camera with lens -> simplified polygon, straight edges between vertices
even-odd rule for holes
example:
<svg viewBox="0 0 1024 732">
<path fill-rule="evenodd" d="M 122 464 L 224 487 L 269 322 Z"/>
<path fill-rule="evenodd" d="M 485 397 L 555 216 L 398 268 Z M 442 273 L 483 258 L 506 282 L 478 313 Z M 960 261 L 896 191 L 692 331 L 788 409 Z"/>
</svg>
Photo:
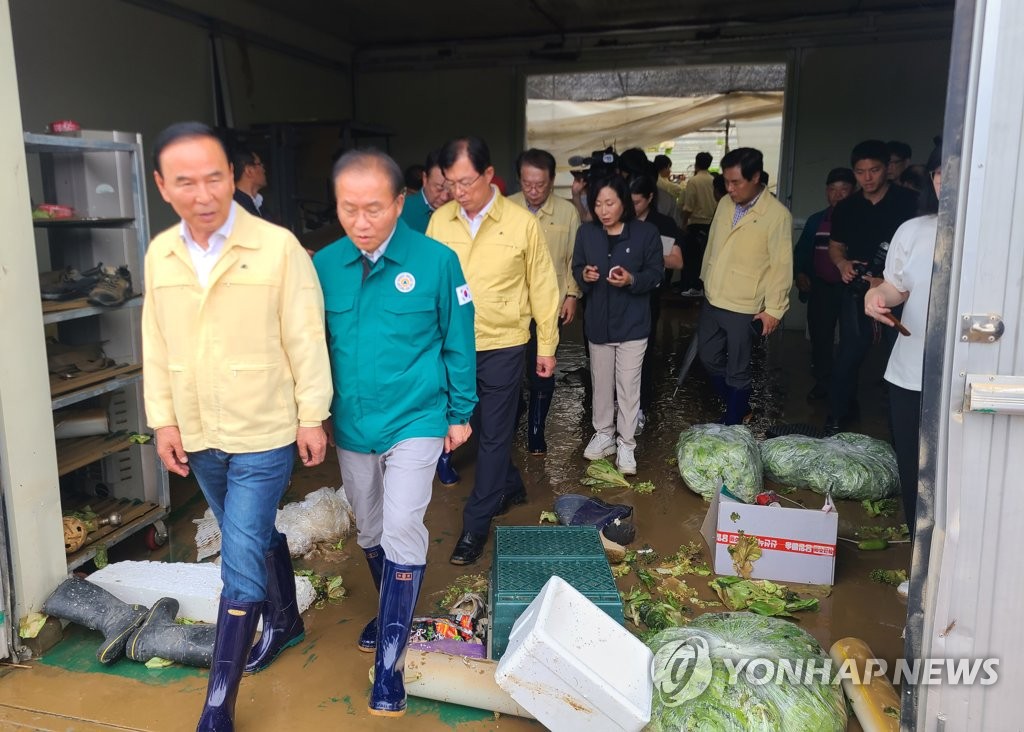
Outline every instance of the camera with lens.
<svg viewBox="0 0 1024 732">
<path fill-rule="evenodd" d="M 875 277 L 883 277 L 889 245 L 889 241 L 883 241 L 879 246 L 870 264 L 866 264 L 859 262 L 853 262 L 855 278 L 847 285 L 855 295 L 862 296 L 866 294 L 871 286 L 869 282 L 863 278 L 864 276 Z"/>
<path fill-rule="evenodd" d="M 569 158 L 570 172 L 576 180 L 585 180 L 588 184 L 599 179 L 607 178 L 618 173 L 618 156 L 614 153 L 614 148 L 609 146 L 603 150 L 593 151 L 589 157 L 573 156 Z"/>
</svg>

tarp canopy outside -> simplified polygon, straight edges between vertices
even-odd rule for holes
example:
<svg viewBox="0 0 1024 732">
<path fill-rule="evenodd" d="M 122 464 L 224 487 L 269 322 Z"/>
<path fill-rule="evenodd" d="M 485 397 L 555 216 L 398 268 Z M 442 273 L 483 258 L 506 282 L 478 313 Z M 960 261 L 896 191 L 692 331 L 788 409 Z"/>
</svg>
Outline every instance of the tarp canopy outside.
<svg viewBox="0 0 1024 732">
<path fill-rule="evenodd" d="M 568 158 L 573 155 L 588 156 L 591 152 L 612 145 L 619 152 L 630 147 L 651 148 L 663 142 L 730 120 L 752 120 L 781 116 L 783 107 L 783 92 L 736 92 L 683 98 L 630 96 L 606 101 L 576 101 L 527 99 L 527 117 L 528 139 L 530 146 L 547 150 L 553 154 L 560 169 L 568 169 Z"/>
</svg>

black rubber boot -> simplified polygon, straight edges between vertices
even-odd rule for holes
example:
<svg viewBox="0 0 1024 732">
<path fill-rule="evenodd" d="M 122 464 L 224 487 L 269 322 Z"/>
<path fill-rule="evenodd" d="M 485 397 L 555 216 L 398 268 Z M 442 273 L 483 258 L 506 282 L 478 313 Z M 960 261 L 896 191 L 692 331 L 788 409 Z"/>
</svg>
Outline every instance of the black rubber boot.
<svg viewBox="0 0 1024 732">
<path fill-rule="evenodd" d="M 378 545 L 364 550 L 373 581 L 379 595 L 385 559 L 384 549 Z M 378 631 L 377 617 L 376 616 L 364 626 L 358 640 L 358 649 L 364 652 L 374 652 L 376 648 Z"/>
<path fill-rule="evenodd" d="M 546 455 L 547 449 L 545 438 L 545 427 L 547 415 L 550 408 L 552 394 L 534 391 L 530 393 L 527 435 L 529 452 L 534 455 Z"/>
<path fill-rule="evenodd" d="M 216 636 L 213 661 L 209 675 L 206 702 L 197 726 L 197 732 L 233 732 L 235 702 L 245 663 L 251 648 L 262 608 L 263 602 L 251 602 L 233 601 L 221 596 L 216 627 Z"/>
<path fill-rule="evenodd" d="M 111 664 L 123 656 L 127 639 L 145 619 L 148 610 L 140 605 L 128 605 L 101 587 L 84 579 L 73 577 L 62 582 L 43 604 L 42 612 L 47 615 L 71 621 L 92 630 L 100 631 L 105 638 L 97 651 L 97 659 L 103 664 Z"/>
<path fill-rule="evenodd" d="M 267 597 L 263 605 L 263 628 L 259 639 L 251 651 L 245 669 L 245 673 L 255 673 L 269 666 L 282 651 L 300 642 L 304 637 L 304 624 L 298 611 L 296 595 L 295 576 L 285 534 L 278 534 L 279 540 L 264 557 L 267 570 Z"/>
<path fill-rule="evenodd" d="M 369 714 L 376 716 L 401 716 L 405 714 L 407 704 L 404 683 L 405 658 L 414 611 L 422 584 L 425 569 L 424 565 L 399 565 L 386 560 L 382 582 L 379 611 L 379 632 L 375 660 L 373 684 L 368 706 Z"/>
<path fill-rule="evenodd" d="M 130 637 L 126 646 L 126 657 L 143 664 L 156 657 L 191 666 L 209 668 L 212 662 L 217 626 L 203 623 L 191 624 L 181 624 L 174 622 L 180 605 L 176 599 L 167 597 L 159 600 L 154 604 L 142 625 Z"/>
</svg>

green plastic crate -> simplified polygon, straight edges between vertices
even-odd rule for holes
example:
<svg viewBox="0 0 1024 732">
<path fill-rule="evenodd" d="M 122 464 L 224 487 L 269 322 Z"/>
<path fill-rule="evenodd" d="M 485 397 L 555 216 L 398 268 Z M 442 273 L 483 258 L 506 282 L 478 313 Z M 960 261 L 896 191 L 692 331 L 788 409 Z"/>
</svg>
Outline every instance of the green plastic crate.
<svg viewBox="0 0 1024 732">
<path fill-rule="evenodd" d="M 500 659 L 507 647 L 512 626 L 529 604 L 534 600 L 550 577 L 557 574 L 618 622 L 624 622 L 621 600 L 597 530 L 592 527 L 496 527 L 495 556 L 492 563 L 489 595 L 490 615 L 489 647 L 491 659 Z"/>
</svg>

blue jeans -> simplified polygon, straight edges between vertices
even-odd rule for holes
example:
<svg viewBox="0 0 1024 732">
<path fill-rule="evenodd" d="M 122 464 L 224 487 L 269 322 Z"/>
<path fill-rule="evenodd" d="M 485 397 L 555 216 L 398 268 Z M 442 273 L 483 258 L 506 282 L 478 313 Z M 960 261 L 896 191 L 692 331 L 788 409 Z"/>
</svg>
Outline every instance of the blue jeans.
<svg viewBox="0 0 1024 732">
<path fill-rule="evenodd" d="M 283 538 L 274 527 L 278 505 L 288 485 L 295 459 L 295 445 L 291 444 L 280 448 L 254 453 L 229 454 L 217 449 L 210 449 L 189 453 L 189 464 L 216 518 L 222 534 L 221 559 L 222 594 L 227 599 L 240 602 L 262 602 L 266 596 L 267 573 L 265 555 L 272 545 L 277 545 Z"/>
</svg>

